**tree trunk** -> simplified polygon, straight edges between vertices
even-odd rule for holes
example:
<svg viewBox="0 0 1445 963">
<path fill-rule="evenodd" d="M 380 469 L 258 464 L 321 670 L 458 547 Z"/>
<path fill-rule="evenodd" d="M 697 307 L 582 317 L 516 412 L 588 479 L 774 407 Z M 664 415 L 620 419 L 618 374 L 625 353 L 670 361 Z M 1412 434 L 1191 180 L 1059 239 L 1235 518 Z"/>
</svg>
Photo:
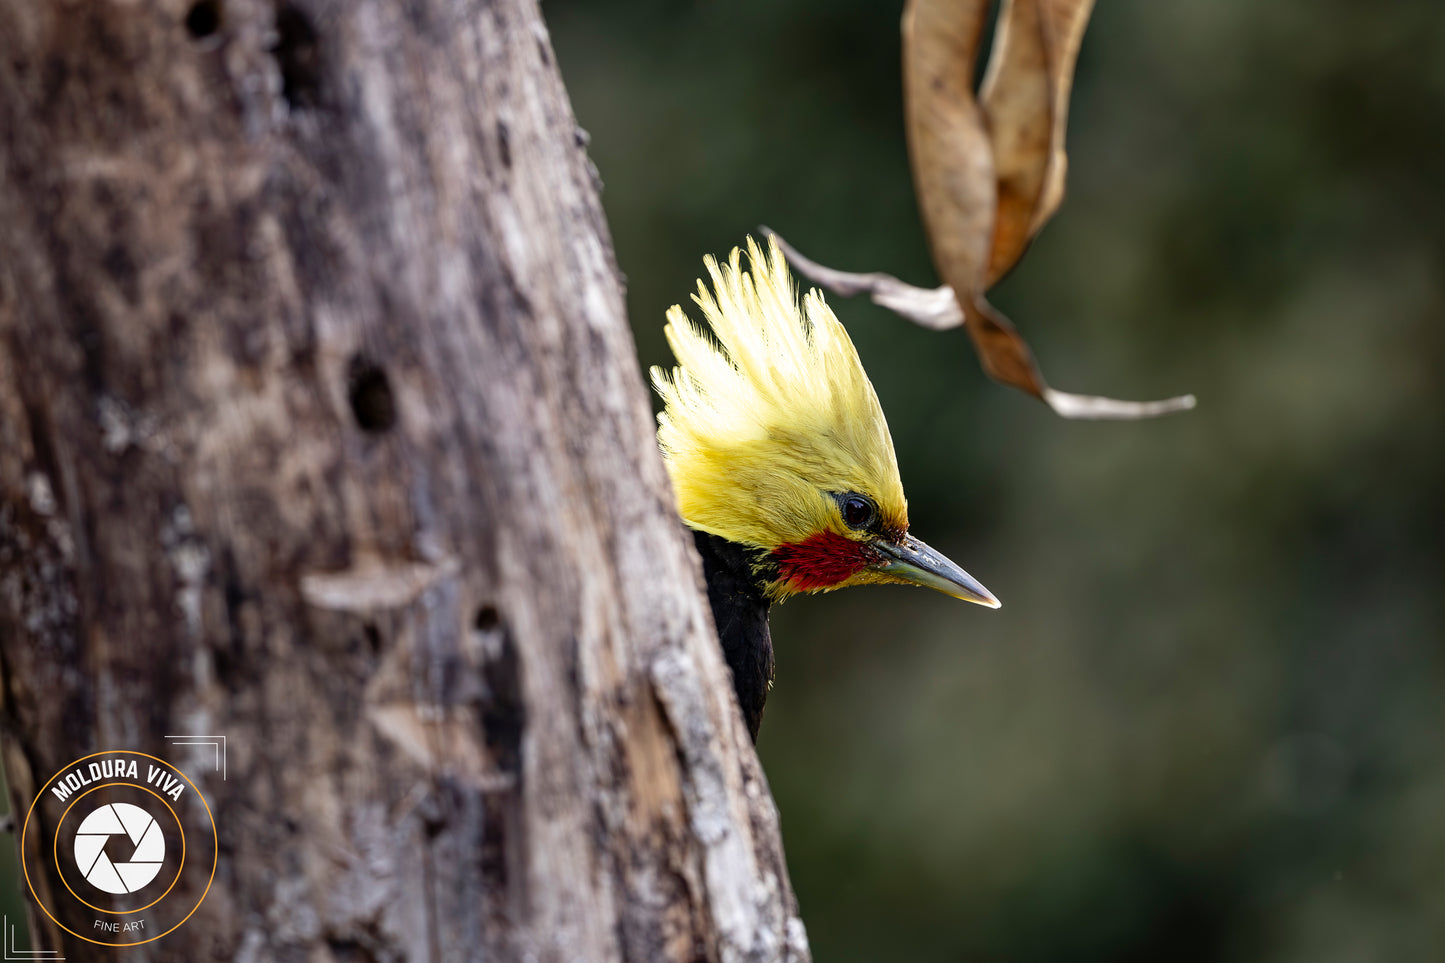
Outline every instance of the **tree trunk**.
<svg viewBox="0 0 1445 963">
<path fill-rule="evenodd" d="M 98 925 L 145 918 L 151 938 L 199 899 L 190 919 L 128 953 L 128 960 L 807 960 L 769 792 L 731 696 L 688 537 L 678 521 L 658 454 L 593 177 L 534 0 L 226 0 L 0 1 L 0 660 L 4 763 L 31 889 L 34 942 L 74 960 L 116 958 L 105 942 L 141 942 Z M 83 888 L 52 777 L 124 750 L 158 756 L 191 780 L 171 798 L 188 862 L 156 908 Z"/>
</svg>

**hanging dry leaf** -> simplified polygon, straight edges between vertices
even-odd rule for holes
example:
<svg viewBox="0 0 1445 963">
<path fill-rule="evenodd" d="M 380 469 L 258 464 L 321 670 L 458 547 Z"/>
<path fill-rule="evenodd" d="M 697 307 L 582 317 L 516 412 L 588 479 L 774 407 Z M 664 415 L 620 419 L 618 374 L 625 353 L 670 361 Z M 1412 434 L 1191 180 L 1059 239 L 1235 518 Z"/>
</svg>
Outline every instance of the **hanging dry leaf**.
<svg viewBox="0 0 1445 963">
<path fill-rule="evenodd" d="M 938 289 L 917 288 L 883 273 L 856 274 L 829 269 L 806 258 L 778 238 L 794 268 L 827 289 L 846 295 L 868 292 L 876 303 L 934 330 L 965 324 L 989 376 L 1041 398 L 1062 416 L 1074 418 L 1143 418 L 1194 407 L 1192 395 L 1151 402 L 1132 402 L 1059 392 L 1047 386 L 1025 341 L 1009 321 L 986 301 L 984 292 L 1011 269 L 1062 201 L 1067 160 L 1064 148 L 1068 103 L 1077 53 L 1094 0 L 1004 0 L 981 94 L 974 95 L 973 81 L 989 0 L 908 0 L 903 21 L 905 122 L 915 189 L 934 262 L 946 285 Z"/>
<path fill-rule="evenodd" d="M 996 169 L 997 197 L 986 286 L 991 286 L 1013 267 L 1031 240 L 1034 214 L 1044 187 L 1053 132 L 1050 108 L 1048 58 L 1037 3 L 1032 0 L 1004 0 L 986 75 L 979 98 L 989 126 Z"/>
<path fill-rule="evenodd" d="M 994 158 L 983 116 L 972 90 L 976 59 L 988 7 L 987 2 L 910 1 L 902 23 L 906 131 L 915 189 L 934 259 L 945 281 L 956 291 L 982 291 L 989 254 L 996 197 Z"/>
<path fill-rule="evenodd" d="M 998 202 L 987 285 L 991 286 L 1012 268 L 1029 243 L 1061 203 L 1067 162 L 1064 147 L 1068 106 L 1075 62 L 1093 0 L 1005 0 L 979 99 L 991 133 L 998 181 Z"/>
<path fill-rule="evenodd" d="M 1031 232 L 1036 234 L 1057 210 L 1063 199 L 1068 159 L 1064 147 L 1070 93 L 1079 50 L 1094 0 L 1039 0 L 1045 37 L 1050 58 L 1050 88 L 1053 131 L 1043 194 L 1036 210 Z"/>
</svg>

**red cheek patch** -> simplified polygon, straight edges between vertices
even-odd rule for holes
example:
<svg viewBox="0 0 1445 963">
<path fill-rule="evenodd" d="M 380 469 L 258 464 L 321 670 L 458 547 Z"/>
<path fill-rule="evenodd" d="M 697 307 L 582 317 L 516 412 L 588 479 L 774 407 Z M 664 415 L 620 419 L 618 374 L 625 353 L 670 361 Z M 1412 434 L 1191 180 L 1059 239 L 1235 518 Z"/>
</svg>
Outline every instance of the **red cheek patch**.
<svg viewBox="0 0 1445 963">
<path fill-rule="evenodd" d="M 800 542 L 781 545 L 771 553 L 772 560 L 777 565 L 780 578 L 793 592 L 806 592 L 835 586 L 843 582 L 873 561 L 873 554 L 866 545 L 832 532 L 824 531 Z"/>
</svg>

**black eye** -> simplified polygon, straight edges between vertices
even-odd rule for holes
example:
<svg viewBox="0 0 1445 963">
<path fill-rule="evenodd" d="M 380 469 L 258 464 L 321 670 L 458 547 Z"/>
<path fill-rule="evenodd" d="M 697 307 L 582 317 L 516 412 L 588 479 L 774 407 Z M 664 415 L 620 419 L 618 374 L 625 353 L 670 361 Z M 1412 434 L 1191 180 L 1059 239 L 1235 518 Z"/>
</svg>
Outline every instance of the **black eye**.
<svg viewBox="0 0 1445 963">
<path fill-rule="evenodd" d="M 849 494 L 840 497 L 840 509 L 845 524 L 854 529 L 865 529 L 871 526 L 876 520 L 877 510 L 873 502 L 865 496 L 854 494 Z"/>
</svg>

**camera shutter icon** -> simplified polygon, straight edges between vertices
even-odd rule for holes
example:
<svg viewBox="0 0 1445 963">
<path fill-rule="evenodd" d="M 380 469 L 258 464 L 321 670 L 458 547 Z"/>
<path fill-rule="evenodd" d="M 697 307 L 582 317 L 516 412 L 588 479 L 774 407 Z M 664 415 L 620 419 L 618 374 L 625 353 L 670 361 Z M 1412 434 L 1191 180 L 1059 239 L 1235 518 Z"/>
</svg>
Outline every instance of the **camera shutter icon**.
<svg viewBox="0 0 1445 963">
<path fill-rule="evenodd" d="M 159 873 L 165 858 L 165 841 L 160 825 L 144 808 L 128 803 L 118 802 L 101 806 L 86 816 L 78 828 L 74 842 L 74 855 L 77 866 L 86 880 L 93 886 L 109 894 L 120 895 L 136 893 L 152 881 Z M 134 845 L 134 852 L 128 861 L 113 862 L 105 851 L 107 843 L 116 835 L 126 836 Z"/>
</svg>

